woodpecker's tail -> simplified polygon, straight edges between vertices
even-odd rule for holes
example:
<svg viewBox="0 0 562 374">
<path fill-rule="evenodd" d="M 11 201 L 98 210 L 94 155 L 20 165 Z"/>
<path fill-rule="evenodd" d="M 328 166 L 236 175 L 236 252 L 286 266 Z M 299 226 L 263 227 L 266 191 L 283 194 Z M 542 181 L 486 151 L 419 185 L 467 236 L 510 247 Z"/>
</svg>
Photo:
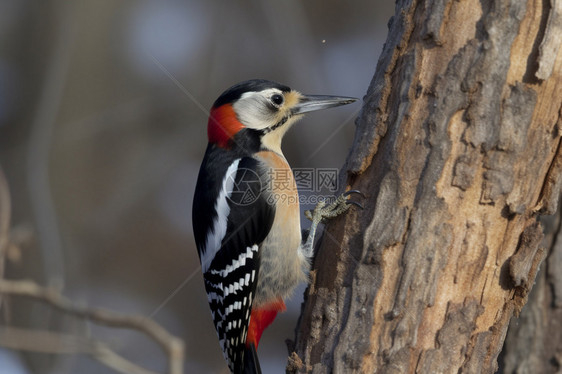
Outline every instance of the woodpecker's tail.
<svg viewBox="0 0 562 374">
<path fill-rule="evenodd" d="M 251 343 L 246 346 L 244 353 L 244 367 L 243 374 L 262 374 L 257 354 L 255 344 Z"/>
</svg>

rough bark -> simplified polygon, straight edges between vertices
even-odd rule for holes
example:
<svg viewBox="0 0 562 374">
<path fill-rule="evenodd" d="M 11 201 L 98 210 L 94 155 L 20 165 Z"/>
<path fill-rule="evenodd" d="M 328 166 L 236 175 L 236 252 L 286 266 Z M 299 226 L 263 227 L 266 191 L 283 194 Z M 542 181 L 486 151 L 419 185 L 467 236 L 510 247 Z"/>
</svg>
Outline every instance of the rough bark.
<svg viewBox="0 0 562 374">
<path fill-rule="evenodd" d="M 319 248 L 287 372 L 382 373 L 495 372 L 510 319 L 522 310 L 546 251 L 540 244 L 543 234 L 538 215 L 555 213 L 561 184 L 562 69 L 560 0 L 436 1 L 399 0 L 389 26 L 389 34 L 357 123 L 356 137 L 346 165 L 348 187 L 365 192 L 364 210 L 352 212 L 328 224 Z"/>
<path fill-rule="evenodd" d="M 545 229 L 545 237 L 542 245 L 547 248 L 548 256 L 537 275 L 536 282 L 529 296 L 529 300 L 518 318 L 514 318 L 510 323 L 500 363 L 504 373 L 532 374 L 537 373 L 559 373 L 562 368 L 562 235 L 561 227 L 562 223 L 560 214 L 542 219 Z"/>
</svg>

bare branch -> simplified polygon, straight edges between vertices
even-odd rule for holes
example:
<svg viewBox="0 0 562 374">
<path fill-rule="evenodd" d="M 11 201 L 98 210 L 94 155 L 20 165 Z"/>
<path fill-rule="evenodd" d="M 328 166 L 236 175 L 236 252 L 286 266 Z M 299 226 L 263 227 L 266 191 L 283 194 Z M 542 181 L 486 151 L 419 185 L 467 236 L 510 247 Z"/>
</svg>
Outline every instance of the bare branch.
<svg viewBox="0 0 562 374">
<path fill-rule="evenodd" d="M 78 336 L 41 330 L 33 330 L 8 327 L 0 328 L 0 346 L 10 349 L 55 354 L 88 354 L 101 362 L 107 366 L 119 372 L 127 374 L 156 374 L 156 372 L 142 368 L 117 354 L 105 344 L 99 341 Z"/>
<path fill-rule="evenodd" d="M 11 205 L 9 189 L 6 179 L 1 166 L 0 167 L 0 279 L 3 278 L 5 257 L 7 253 L 9 244 L 9 235 L 11 211 Z M 0 296 L 0 308 L 2 304 L 2 299 Z"/>
<path fill-rule="evenodd" d="M 148 317 L 125 315 L 99 308 L 90 308 L 76 305 L 52 288 L 42 287 L 31 281 L 16 281 L 0 280 L 0 294 L 7 294 L 30 297 L 45 302 L 64 313 L 93 321 L 98 324 L 112 327 L 123 328 L 141 331 L 154 340 L 163 348 L 167 355 L 169 364 L 168 374 L 178 374 L 183 373 L 184 345 L 182 340 L 170 334 L 162 327 Z M 113 363 L 125 360 L 106 348 L 97 347 L 95 357 L 101 361 L 108 360 Z"/>
<path fill-rule="evenodd" d="M 43 265 L 46 278 L 49 285 L 55 285 L 61 289 L 64 285 L 64 259 L 63 248 L 55 205 L 53 201 L 49 176 L 49 164 L 54 128 L 65 85 L 72 48 L 73 40 L 76 34 L 76 18 L 73 13 L 76 8 L 74 3 L 66 3 L 62 8 L 52 53 L 47 64 L 45 76 L 45 82 L 42 87 L 38 104 L 30 130 L 27 159 L 27 176 L 31 209 L 32 209 L 35 221 L 35 225 L 40 244 L 39 248 L 43 254 Z"/>
</svg>

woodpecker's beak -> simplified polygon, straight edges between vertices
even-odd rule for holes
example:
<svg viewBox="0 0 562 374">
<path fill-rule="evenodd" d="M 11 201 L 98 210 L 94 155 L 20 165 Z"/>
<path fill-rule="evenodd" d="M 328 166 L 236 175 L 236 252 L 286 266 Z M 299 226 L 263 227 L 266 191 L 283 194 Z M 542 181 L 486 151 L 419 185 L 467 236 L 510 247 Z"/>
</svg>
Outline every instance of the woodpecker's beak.
<svg viewBox="0 0 562 374">
<path fill-rule="evenodd" d="M 320 110 L 352 103 L 356 101 L 356 98 L 346 97 L 327 96 L 315 95 L 303 95 L 300 99 L 299 103 L 293 108 L 293 114 L 300 114 L 308 112 Z"/>
</svg>

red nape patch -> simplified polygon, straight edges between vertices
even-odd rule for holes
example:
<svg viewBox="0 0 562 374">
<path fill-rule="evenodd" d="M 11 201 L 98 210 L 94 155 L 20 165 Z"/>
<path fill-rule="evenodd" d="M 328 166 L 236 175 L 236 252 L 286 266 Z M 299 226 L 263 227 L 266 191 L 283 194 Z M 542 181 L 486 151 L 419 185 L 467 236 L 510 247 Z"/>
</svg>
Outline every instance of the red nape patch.
<svg viewBox="0 0 562 374">
<path fill-rule="evenodd" d="M 250 325 L 248 329 L 248 333 L 246 341 L 246 347 L 253 343 L 257 349 L 260 340 L 263 332 L 274 320 L 278 312 L 282 312 L 286 310 L 286 306 L 282 299 L 278 299 L 277 301 L 263 306 L 258 309 L 253 309 L 251 313 Z"/>
<path fill-rule="evenodd" d="M 234 110 L 231 104 L 225 104 L 219 107 L 211 109 L 208 124 L 208 139 L 210 143 L 214 143 L 224 148 L 228 147 L 229 140 L 239 131 L 245 126 L 238 121 Z"/>
</svg>

